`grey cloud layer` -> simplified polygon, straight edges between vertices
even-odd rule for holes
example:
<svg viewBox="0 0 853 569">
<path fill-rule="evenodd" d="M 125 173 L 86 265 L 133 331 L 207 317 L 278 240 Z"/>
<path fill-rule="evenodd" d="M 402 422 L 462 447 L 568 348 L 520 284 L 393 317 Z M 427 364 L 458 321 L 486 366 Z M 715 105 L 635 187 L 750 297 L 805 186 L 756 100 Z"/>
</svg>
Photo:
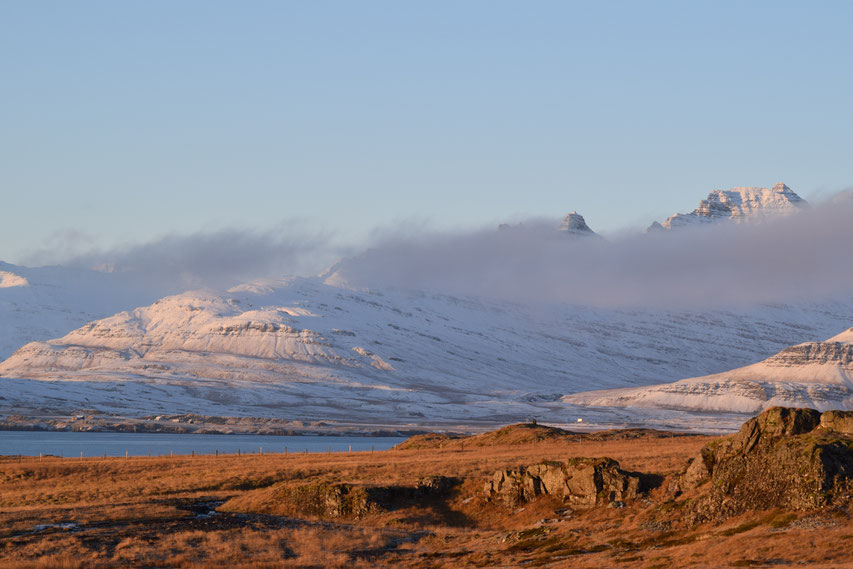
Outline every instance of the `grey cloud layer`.
<svg viewBox="0 0 853 569">
<path fill-rule="evenodd" d="M 754 225 L 719 224 L 650 235 L 623 233 L 609 241 L 571 237 L 556 231 L 557 220 L 532 219 L 503 231 L 491 228 L 463 233 L 433 232 L 421 228 L 381 232 L 368 251 L 340 262 L 336 276 L 351 285 L 367 287 L 395 286 L 453 294 L 496 297 L 524 301 L 552 301 L 603 306 L 703 306 L 810 299 L 853 292 L 853 192 L 846 192 L 797 215 Z M 136 274 L 140 281 L 163 293 L 201 287 L 223 288 L 255 278 L 298 274 L 313 275 L 353 249 L 337 245 L 329 235 L 311 233 L 297 223 L 266 231 L 226 230 L 181 236 L 172 234 L 148 243 L 82 253 L 54 250 L 65 258 L 47 260 L 77 267 L 99 267 Z M 86 246 L 92 239 L 77 236 L 78 241 Z"/>
<path fill-rule="evenodd" d="M 612 306 L 700 306 L 813 299 L 853 292 L 853 201 L 848 193 L 799 214 L 754 225 L 717 224 L 658 234 L 624 236 L 609 242 L 592 239 L 572 239 L 555 231 L 556 222 L 532 221 L 510 231 L 485 230 L 466 234 L 438 234 L 387 238 L 367 253 L 343 263 L 338 276 L 357 287 L 386 285 L 433 290 L 447 293 Z"/>
<path fill-rule="evenodd" d="M 64 259 L 54 261 L 67 266 L 133 273 L 156 288 L 174 291 L 200 287 L 225 288 L 249 280 L 274 275 L 315 273 L 329 265 L 344 252 L 342 248 L 333 246 L 328 236 L 307 233 L 303 231 L 281 229 L 266 231 L 227 229 L 186 235 L 168 235 L 147 243 L 130 245 L 108 250 L 95 250 L 71 254 Z M 45 253 L 33 256 L 43 261 Z"/>
</svg>

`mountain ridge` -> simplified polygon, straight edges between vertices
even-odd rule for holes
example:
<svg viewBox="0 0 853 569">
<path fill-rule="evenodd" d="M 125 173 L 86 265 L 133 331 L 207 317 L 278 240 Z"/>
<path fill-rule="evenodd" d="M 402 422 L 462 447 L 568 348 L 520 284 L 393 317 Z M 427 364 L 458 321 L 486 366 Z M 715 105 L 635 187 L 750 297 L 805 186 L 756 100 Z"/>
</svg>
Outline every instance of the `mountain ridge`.
<svg viewBox="0 0 853 569">
<path fill-rule="evenodd" d="M 354 290 L 325 284 L 317 277 L 253 282 L 220 294 L 208 291 L 185 293 L 87 324 L 55 340 L 26 344 L 0 365 L 5 400 L 0 408 L 100 409 L 105 412 L 134 415 L 193 412 L 223 416 L 271 416 L 292 418 L 376 421 L 392 417 L 400 423 L 429 419 L 443 421 L 524 419 L 530 416 L 564 418 L 575 413 L 561 398 L 566 392 L 647 384 L 662 376 L 677 379 L 696 369 L 722 371 L 781 348 L 781 342 L 836 330 L 853 307 L 853 299 L 836 307 L 790 306 L 758 307 L 748 313 L 612 310 L 559 306 L 536 314 L 516 303 L 393 290 Z"/>
<path fill-rule="evenodd" d="M 808 203 L 781 181 L 771 188 L 757 187 L 735 187 L 728 190 L 714 190 L 691 212 L 685 214 L 679 213 L 672 215 L 663 222 L 654 221 L 647 231 L 669 230 L 722 221 L 729 221 L 737 223 L 758 221 L 790 214 L 808 206 Z"/>
<path fill-rule="evenodd" d="M 563 400 L 568 403 L 596 406 L 635 406 L 752 413 L 776 406 L 807 406 L 823 411 L 836 409 L 853 411 L 853 327 L 825 341 L 802 343 L 787 347 L 762 361 L 725 372 L 681 380 L 673 383 L 661 384 L 638 388 L 596 391 L 565 396 Z"/>
</svg>

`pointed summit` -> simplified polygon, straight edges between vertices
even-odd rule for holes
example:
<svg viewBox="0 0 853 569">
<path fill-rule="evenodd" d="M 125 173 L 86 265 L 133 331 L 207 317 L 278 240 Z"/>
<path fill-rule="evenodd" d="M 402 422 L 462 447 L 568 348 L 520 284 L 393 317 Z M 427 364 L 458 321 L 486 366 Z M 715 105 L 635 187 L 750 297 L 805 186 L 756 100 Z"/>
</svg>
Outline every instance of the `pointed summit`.
<svg viewBox="0 0 853 569">
<path fill-rule="evenodd" d="M 575 211 L 572 211 L 565 216 L 560 226 L 560 231 L 562 231 L 573 235 L 586 236 L 598 236 L 586 223 L 584 217 Z"/>
<path fill-rule="evenodd" d="M 686 214 L 675 214 L 662 223 L 655 222 L 646 230 L 670 229 L 725 220 L 736 222 L 753 222 L 796 212 L 809 204 L 783 183 L 779 182 L 771 188 L 753 187 L 736 187 L 729 190 L 713 190 L 698 206 L 694 211 Z"/>
<path fill-rule="evenodd" d="M 558 228 L 558 233 L 581 237 L 590 236 L 601 238 L 601 236 L 594 232 L 587 224 L 583 216 L 576 211 L 572 211 L 564 217 Z M 525 223 L 514 224 L 502 223 L 498 225 L 498 231 L 507 232 L 521 230 L 525 229 Z"/>
</svg>

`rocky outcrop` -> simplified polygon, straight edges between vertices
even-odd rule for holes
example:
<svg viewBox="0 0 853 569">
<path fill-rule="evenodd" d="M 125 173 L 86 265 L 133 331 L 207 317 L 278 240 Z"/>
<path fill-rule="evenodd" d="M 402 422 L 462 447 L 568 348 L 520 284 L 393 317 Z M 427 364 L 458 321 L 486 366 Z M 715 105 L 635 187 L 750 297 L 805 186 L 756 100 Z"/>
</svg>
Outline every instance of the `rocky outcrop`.
<svg viewBox="0 0 853 569">
<path fill-rule="evenodd" d="M 828 341 L 824 342 L 811 342 L 800 344 L 786 348 L 764 361 L 768 366 L 783 367 L 814 365 L 833 365 L 845 369 L 853 370 L 853 344 L 840 342 Z"/>
<path fill-rule="evenodd" d="M 485 486 L 484 491 L 488 499 L 499 501 L 511 509 L 544 495 L 560 498 L 566 503 L 578 508 L 588 508 L 599 505 L 635 499 L 640 491 L 640 476 L 621 469 L 615 460 L 608 458 L 575 458 L 565 463 L 555 462 L 546 462 L 530 466 L 497 471 Z"/>
<path fill-rule="evenodd" d="M 830 431 L 840 434 L 853 436 L 853 412 L 849 411 L 836 411 L 835 410 L 825 412 L 821 415 L 819 428 L 823 430 Z"/>
<path fill-rule="evenodd" d="M 703 448 L 699 455 L 691 461 L 678 482 L 678 491 L 694 490 L 697 494 L 688 517 L 692 522 L 719 521 L 750 511 L 778 508 L 789 510 L 812 510 L 850 501 L 853 478 L 853 413 L 828 412 L 823 415 L 812 409 L 794 409 L 774 407 L 745 423 L 737 434 L 711 443 Z"/>
<path fill-rule="evenodd" d="M 394 510 L 401 507 L 446 498 L 459 481 L 454 478 L 442 476 L 428 476 L 418 480 L 414 486 L 404 486 L 358 485 L 342 483 L 326 483 L 320 482 L 301 484 L 287 482 L 248 493 L 228 501 L 220 508 L 224 511 L 245 512 L 327 519 L 360 519 L 371 514 Z"/>
</svg>

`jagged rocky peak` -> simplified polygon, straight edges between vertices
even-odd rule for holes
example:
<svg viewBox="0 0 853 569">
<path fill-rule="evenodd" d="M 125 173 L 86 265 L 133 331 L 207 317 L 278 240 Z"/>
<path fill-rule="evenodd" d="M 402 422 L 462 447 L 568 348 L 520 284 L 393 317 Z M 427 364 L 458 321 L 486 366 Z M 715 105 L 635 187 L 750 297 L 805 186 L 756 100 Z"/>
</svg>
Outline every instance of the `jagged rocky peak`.
<svg viewBox="0 0 853 569">
<path fill-rule="evenodd" d="M 572 211 L 565 216 L 560 226 L 560 230 L 573 235 L 590 236 L 598 236 L 587 224 L 583 216 L 576 211 Z"/>
<path fill-rule="evenodd" d="M 793 213 L 809 204 L 786 185 L 780 182 L 771 188 L 757 187 L 737 187 L 727 190 L 713 190 L 705 200 L 700 201 L 699 206 L 690 213 L 672 215 L 662 223 L 654 222 L 646 231 L 670 230 L 674 228 L 714 222 L 723 220 L 736 222 L 755 221 Z"/>
<path fill-rule="evenodd" d="M 572 211 L 565 216 L 559 226 L 559 232 L 573 236 L 591 236 L 600 237 L 597 233 L 592 230 L 587 224 L 583 216 L 576 211 Z M 506 223 L 501 223 L 498 227 L 498 231 L 510 231 L 524 228 L 526 226 L 522 223 L 514 225 Z"/>
</svg>

